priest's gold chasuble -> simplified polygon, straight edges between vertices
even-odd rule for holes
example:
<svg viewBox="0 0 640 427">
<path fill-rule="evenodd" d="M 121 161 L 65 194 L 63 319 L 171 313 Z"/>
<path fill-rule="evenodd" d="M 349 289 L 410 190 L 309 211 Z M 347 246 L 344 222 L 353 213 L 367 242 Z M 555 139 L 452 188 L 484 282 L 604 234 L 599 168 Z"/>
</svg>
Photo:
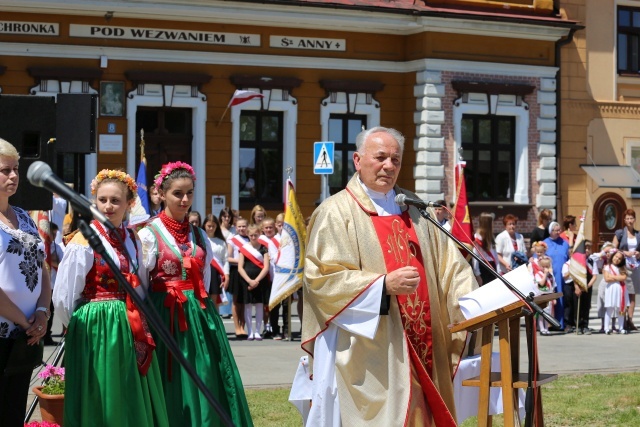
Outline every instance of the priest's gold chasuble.
<svg viewBox="0 0 640 427">
<path fill-rule="evenodd" d="M 477 286 L 470 267 L 453 243 L 437 228 L 423 219 L 415 208 L 407 209 L 402 215 L 378 216 L 371 200 L 355 176 L 344 190 L 324 201 L 313 214 L 309 228 L 304 280 L 303 349 L 313 356 L 315 340 L 339 314 L 383 275 L 405 265 L 417 266 L 420 275 L 420 283 L 415 294 L 390 298 L 389 314 L 381 316 L 373 340 L 339 328 L 335 352 L 335 372 L 342 425 L 403 426 L 455 426 L 455 410 L 452 379 L 464 348 L 466 335 L 462 333 L 450 334 L 447 325 L 465 320 L 458 306 L 458 298 L 468 293 Z M 416 197 L 411 193 L 396 187 L 394 191 Z M 311 402 L 319 406 L 323 402 Z"/>
</svg>

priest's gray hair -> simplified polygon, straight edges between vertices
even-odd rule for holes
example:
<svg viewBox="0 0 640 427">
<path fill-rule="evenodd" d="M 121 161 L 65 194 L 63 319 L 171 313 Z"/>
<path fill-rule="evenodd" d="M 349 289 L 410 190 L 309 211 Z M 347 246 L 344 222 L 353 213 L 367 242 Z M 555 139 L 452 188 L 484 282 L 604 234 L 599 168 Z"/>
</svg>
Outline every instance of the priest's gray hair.
<svg viewBox="0 0 640 427">
<path fill-rule="evenodd" d="M 357 152 L 361 153 L 365 142 L 371 134 L 383 132 L 388 134 L 396 140 L 400 147 L 400 152 L 402 153 L 404 149 L 404 143 L 405 139 L 403 135 L 398 131 L 392 128 L 388 128 L 379 126 L 364 130 L 357 135 L 355 143 Z"/>
</svg>

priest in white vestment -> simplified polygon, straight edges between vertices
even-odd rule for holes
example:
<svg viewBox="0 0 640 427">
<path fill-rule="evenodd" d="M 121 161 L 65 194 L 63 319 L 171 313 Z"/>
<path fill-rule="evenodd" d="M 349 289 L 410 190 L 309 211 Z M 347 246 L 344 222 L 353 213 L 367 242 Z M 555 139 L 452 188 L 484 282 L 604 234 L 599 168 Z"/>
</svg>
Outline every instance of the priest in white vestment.
<svg viewBox="0 0 640 427">
<path fill-rule="evenodd" d="M 436 227 L 422 218 L 416 208 L 402 209 L 393 201 L 397 193 L 413 194 L 395 186 L 401 167 L 404 137 L 396 130 L 378 127 L 364 131 L 357 137 L 354 161 L 357 172 L 344 190 L 323 202 L 314 213 L 310 222 L 304 276 L 304 308 L 302 348 L 310 354 L 312 402 L 307 419 L 308 426 L 456 426 L 452 379 L 465 346 L 465 333 L 450 334 L 447 326 L 464 320 L 457 299 L 477 287 L 471 268 L 454 244 Z"/>
</svg>

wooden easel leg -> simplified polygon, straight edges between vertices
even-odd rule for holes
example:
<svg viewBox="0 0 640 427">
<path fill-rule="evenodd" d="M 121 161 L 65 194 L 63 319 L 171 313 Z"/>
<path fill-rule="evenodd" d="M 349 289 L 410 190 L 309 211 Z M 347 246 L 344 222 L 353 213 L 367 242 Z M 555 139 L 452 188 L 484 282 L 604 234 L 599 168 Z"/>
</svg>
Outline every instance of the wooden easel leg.
<svg viewBox="0 0 640 427">
<path fill-rule="evenodd" d="M 491 367 L 492 347 L 494 327 L 493 325 L 482 328 L 482 343 L 480 365 L 480 384 L 479 391 L 478 422 L 478 426 L 483 427 L 489 427 L 493 424 L 489 413 L 490 390 L 491 376 Z"/>
<path fill-rule="evenodd" d="M 543 407 L 542 398 L 542 388 L 537 386 L 536 390 L 537 398 L 535 408 L 535 418 L 534 425 L 537 427 L 544 427 Z"/>
<path fill-rule="evenodd" d="M 502 391 L 503 399 L 503 409 L 504 423 L 505 427 L 515 426 L 514 410 L 513 375 L 512 369 L 511 350 L 509 328 L 509 319 L 502 320 L 498 323 L 499 339 L 501 374 Z"/>
</svg>

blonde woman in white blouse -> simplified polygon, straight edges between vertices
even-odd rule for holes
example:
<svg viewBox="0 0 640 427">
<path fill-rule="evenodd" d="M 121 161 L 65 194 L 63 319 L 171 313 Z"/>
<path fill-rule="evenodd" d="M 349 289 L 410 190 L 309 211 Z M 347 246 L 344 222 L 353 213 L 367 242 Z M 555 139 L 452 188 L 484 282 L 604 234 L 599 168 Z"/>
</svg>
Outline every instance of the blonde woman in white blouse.
<svg viewBox="0 0 640 427">
<path fill-rule="evenodd" d="M 0 357 L 0 419 L 4 426 L 22 426 L 24 421 L 29 386 L 32 369 L 37 363 L 30 368 L 26 367 L 20 372 L 7 376 L 5 370 L 12 351 L 16 351 L 26 338 L 27 352 L 37 358 L 37 354 L 42 355 L 40 341 L 45 335 L 50 312 L 51 289 L 49 272 L 43 269 L 45 255 L 43 242 L 34 223 L 24 209 L 9 205 L 9 198 L 17 192 L 19 181 L 18 166 L 20 157 L 15 147 L 5 140 L 0 139 L 0 278 Z"/>
</svg>

